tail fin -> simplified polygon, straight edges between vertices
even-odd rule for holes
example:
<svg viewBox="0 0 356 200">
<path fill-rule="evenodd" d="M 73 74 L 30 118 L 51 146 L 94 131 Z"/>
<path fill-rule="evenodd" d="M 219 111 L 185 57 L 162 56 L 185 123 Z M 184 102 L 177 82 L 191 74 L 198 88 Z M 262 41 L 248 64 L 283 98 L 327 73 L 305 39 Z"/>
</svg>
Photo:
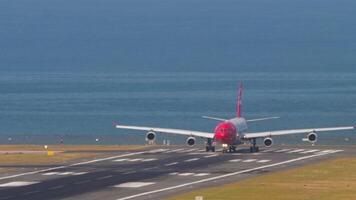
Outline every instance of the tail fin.
<svg viewBox="0 0 356 200">
<path fill-rule="evenodd" d="M 241 80 L 240 85 L 238 98 L 237 113 L 237 117 L 240 118 L 241 116 L 241 110 L 242 98 L 243 88 L 243 84 Z"/>
</svg>

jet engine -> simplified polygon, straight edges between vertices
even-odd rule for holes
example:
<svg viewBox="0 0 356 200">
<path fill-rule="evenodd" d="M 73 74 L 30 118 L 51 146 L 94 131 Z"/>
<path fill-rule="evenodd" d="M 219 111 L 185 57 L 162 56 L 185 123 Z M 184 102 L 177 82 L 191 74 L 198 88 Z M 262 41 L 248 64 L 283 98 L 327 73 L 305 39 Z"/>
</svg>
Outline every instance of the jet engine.
<svg viewBox="0 0 356 200">
<path fill-rule="evenodd" d="M 196 141 L 195 137 L 188 137 L 186 141 L 186 144 L 189 146 L 194 146 L 196 142 Z"/>
<path fill-rule="evenodd" d="M 155 132 L 150 131 L 150 133 L 149 131 L 146 135 L 146 139 L 147 141 L 151 141 L 155 140 L 156 136 Z"/>
<path fill-rule="evenodd" d="M 314 132 L 312 132 L 308 134 L 306 138 L 308 142 L 309 141 L 311 143 L 316 143 L 317 141 L 317 137 L 318 137 L 316 133 Z"/>
<path fill-rule="evenodd" d="M 269 138 L 265 138 L 263 142 L 266 147 L 271 147 L 273 144 L 273 139 L 268 137 Z"/>
</svg>

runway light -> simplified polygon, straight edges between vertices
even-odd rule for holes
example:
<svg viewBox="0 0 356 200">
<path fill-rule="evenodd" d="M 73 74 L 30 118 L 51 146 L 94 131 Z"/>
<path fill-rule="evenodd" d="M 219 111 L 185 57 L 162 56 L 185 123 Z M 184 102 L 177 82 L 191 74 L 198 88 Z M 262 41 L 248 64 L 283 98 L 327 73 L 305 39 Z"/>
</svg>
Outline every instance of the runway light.
<svg viewBox="0 0 356 200">
<path fill-rule="evenodd" d="M 46 145 L 44 145 L 44 148 L 47 149 L 49 147 Z"/>
</svg>

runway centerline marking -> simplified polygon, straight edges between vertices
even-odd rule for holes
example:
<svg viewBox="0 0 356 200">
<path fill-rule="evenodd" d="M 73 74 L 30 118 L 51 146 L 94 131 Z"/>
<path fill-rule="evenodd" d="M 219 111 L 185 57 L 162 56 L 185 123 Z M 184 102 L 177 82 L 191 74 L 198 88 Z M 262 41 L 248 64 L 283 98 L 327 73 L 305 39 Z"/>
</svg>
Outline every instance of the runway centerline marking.
<svg viewBox="0 0 356 200">
<path fill-rule="evenodd" d="M 205 158 L 209 158 L 218 156 L 218 154 L 214 154 L 210 155 L 204 156 Z"/>
<path fill-rule="evenodd" d="M 0 183 L 0 187 L 17 187 L 26 186 L 38 183 L 40 182 L 35 182 L 19 181 L 14 181 L 16 182 L 12 182 L 1 184 Z"/>
<path fill-rule="evenodd" d="M 242 160 L 240 159 L 232 159 L 234 160 L 229 160 L 229 162 L 238 162 Z"/>
<path fill-rule="evenodd" d="M 199 160 L 201 158 L 194 158 L 186 160 L 183 162 L 190 162 Z"/>
<path fill-rule="evenodd" d="M 260 163 L 264 163 L 272 161 L 270 160 L 258 160 L 257 162 Z"/>
<path fill-rule="evenodd" d="M 28 172 L 2 177 L 0 177 L 0 180 L 4 180 L 14 178 L 23 176 L 27 175 L 31 175 L 41 173 L 55 170 L 62 169 L 70 167 L 77 166 L 94 163 L 103 161 L 112 160 L 118 158 L 126 157 L 130 156 L 143 154 L 149 152 L 147 151 L 140 151 L 142 152 L 137 152 L 125 154 L 109 157 L 98 159 L 87 161 L 81 162 L 63 166 L 56 167 L 40 170 Z"/>
<path fill-rule="evenodd" d="M 165 166 L 170 166 L 179 164 L 177 163 L 179 162 L 175 162 L 171 163 L 165 164 Z"/>
<path fill-rule="evenodd" d="M 128 183 L 123 183 L 112 187 L 123 188 L 137 188 L 146 186 L 155 184 L 155 182 L 126 182 Z"/>
<path fill-rule="evenodd" d="M 176 189 L 184 187 L 198 184 L 216 180 L 228 177 L 235 176 L 240 174 L 247 173 L 258 170 L 274 167 L 281 165 L 287 164 L 303 160 L 326 155 L 330 154 L 332 153 L 324 153 L 322 154 L 317 154 L 305 156 L 288 160 L 280 162 L 267 165 L 260 166 L 258 167 L 240 171 L 230 173 L 213 177 L 208 178 L 192 182 L 182 184 L 165 188 L 150 191 L 137 194 L 131 196 L 127 196 L 122 198 L 116 199 L 119 200 L 126 200 L 144 196 L 157 193 Z"/>
<path fill-rule="evenodd" d="M 247 163 L 256 161 L 256 159 L 249 159 L 241 161 Z"/>
</svg>

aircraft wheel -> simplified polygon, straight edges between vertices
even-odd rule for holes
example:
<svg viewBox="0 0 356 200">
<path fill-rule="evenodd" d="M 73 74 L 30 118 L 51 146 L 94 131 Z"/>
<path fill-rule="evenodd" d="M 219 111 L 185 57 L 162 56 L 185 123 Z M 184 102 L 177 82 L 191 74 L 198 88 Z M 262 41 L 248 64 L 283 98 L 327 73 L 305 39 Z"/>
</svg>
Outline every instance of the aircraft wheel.
<svg viewBox="0 0 356 200">
<path fill-rule="evenodd" d="M 206 146 L 206 152 L 209 152 L 210 150 L 209 146 Z"/>
</svg>

